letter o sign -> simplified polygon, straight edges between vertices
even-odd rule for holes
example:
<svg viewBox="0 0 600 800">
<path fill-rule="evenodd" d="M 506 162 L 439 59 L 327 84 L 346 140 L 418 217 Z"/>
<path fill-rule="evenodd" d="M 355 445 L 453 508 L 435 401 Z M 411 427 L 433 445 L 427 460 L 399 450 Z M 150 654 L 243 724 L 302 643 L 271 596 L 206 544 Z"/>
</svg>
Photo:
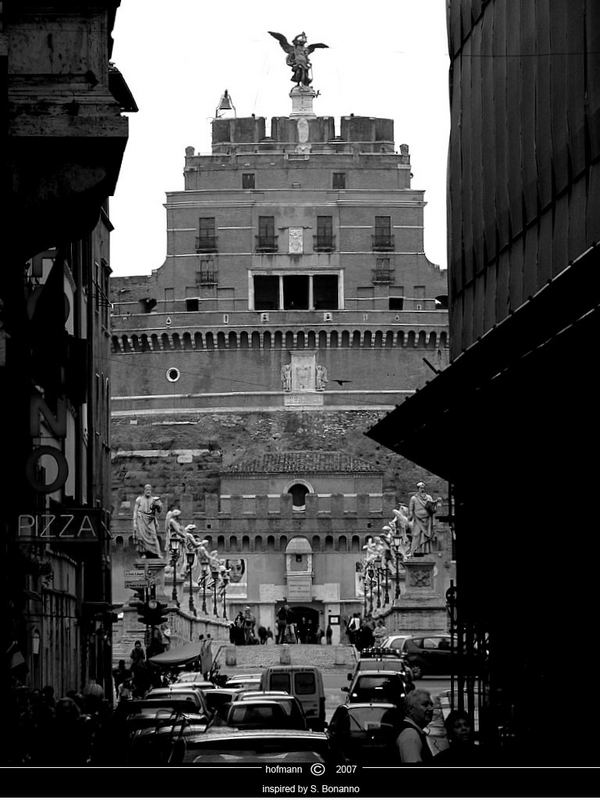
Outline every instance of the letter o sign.
<svg viewBox="0 0 600 800">
<path fill-rule="evenodd" d="M 52 493 L 63 486 L 67 479 L 69 471 L 68 464 L 62 451 L 54 447 L 48 446 L 39 446 L 30 455 L 26 463 L 25 470 L 27 479 L 31 487 L 37 491 L 46 494 Z M 53 458 L 57 466 L 57 476 L 49 485 L 41 482 L 36 474 L 36 468 L 38 460 L 44 456 L 49 456 Z"/>
</svg>

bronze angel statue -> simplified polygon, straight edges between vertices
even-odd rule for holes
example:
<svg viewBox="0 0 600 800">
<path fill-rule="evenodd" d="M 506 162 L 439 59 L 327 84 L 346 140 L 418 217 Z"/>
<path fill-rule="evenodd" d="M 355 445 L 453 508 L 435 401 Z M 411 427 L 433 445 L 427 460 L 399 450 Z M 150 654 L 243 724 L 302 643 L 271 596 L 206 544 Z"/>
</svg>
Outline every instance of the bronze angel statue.
<svg viewBox="0 0 600 800">
<path fill-rule="evenodd" d="M 292 76 L 291 80 L 298 85 L 309 86 L 312 81 L 310 55 L 316 48 L 328 48 L 328 44 L 318 43 L 307 45 L 307 38 L 304 32 L 298 35 L 293 39 L 291 45 L 283 34 L 270 31 L 268 33 L 278 40 L 283 50 L 287 53 L 286 64 L 292 68 Z"/>
</svg>

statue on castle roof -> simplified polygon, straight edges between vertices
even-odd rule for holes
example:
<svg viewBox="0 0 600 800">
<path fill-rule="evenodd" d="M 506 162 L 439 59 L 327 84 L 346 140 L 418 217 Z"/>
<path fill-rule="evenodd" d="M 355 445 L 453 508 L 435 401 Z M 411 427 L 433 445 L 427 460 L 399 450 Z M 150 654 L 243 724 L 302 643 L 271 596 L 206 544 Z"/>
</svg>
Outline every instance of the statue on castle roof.
<svg viewBox="0 0 600 800">
<path fill-rule="evenodd" d="M 276 32 L 269 31 L 269 34 L 278 40 L 282 48 L 287 55 L 286 64 L 292 68 L 292 80 L 297 86 L 301 85 L 307 87 L 311 84 L 312 78 L 311 63 L 308 56 L 317 48 L 328 48 L 328 44 L 318 43 L 308 45 L 306 34 L 303 32 L 295 37 L 290 44 L 284 35 Z"/>
</svg>

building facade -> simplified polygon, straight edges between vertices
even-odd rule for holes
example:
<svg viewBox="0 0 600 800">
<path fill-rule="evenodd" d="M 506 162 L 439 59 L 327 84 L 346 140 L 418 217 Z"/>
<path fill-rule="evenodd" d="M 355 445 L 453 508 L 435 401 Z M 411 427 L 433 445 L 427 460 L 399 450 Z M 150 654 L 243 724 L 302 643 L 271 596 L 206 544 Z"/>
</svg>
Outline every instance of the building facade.
<svg viewBox="0 0 600 800">
<path fill-rule="evenodd" d="M 186 147 L 183 190 L 167 193 L 167 256 L 164 264 L 148 276 L 112 278 L 113 472 L 115 533 L 126 550 L 130 539 L 133 501 L 145 482 L 151 483 L 167 508 L 177 506 L 230 559 L 248 560 L 249 594 L 244 597 L 265 623 L 273 624 L 275 604 L 288 591 L 285 553 L 296 531 L 314 562 L 314 582 L 305 587 L 302 604 L 324 615 L 324 605 L 353 611 L 362 601 L 354 593 L 355 562 L 376 519 L 384 525 L 383 495 L 407 501 L 420 477 L 432 480 L 431 490 L 444 495 L 446 486 L 405 460 L 387 456 L 362 434 L 372 423 L 448 363 L 445 273 L 426 259 L 423 246 L 424 191 L 412 189 L 408 145 L 395 149 L 393 120 L 351 116 L 336 120 L 314 114 L 312 89 L 299 108 L 293 89 L 291 115 L 272 119 L 268 129 L 264 117 L 216 118 L 212 124 L 212 154 L 201 155 Z M 315 469 L 318 454 L 335 452 L 349 459 L 343 469 Z M 307 489 L 307 512 L 294 512 L 290 488 L 297 480 Z M 377 487 L 356 487 L 375 469 Z M 304 469 L 283 467 L 305 453 Z M 115 572 L 114 595 L 124 589 Z M 366 466 L 353 476 L 349 463 Z M 132 549 L 118 557 L 131 563 Z"/>
<path fill-rule="evenodd" d="M 97 3 L 84 10 L 67 1 L 49 6 L 34 1 L 3 5 L 2 28 L 6 121 L 5 155 L 10 178 L 4 185 L 5 224 L 2 235 L 4 262 L 0 273 L 2 390 L 0 412 L 6 458 L 2 484 L 6 499 L 0 514 L 2 538 L 2 595 L 6 621 L 2 692 L 24 684 L 36 689 L 50 683 L 59 695 L 95 679 L 112 694 L 111 657 L 110 504 L 108 494 L 110 400 L 108 291 L 110 223 L 106 198 L 113 193 L 127 139 L 127 121 L 121 112 L 137 110 L 120 72 L 109 63 L 112 44 L 111 34 L 118 2 Z"/>
<path fill-rule="evenodd" d="M 457 573 L 456 620 L 462 647 L 481 656 L 476 682 L 465 676 L 473 707 L 479 702 L 482 735 L 487 743 L 501 744 L 508 758 L 522 765 L 584 766 L 597 763 L 598 735 L 570 741 L 556 737 L 556 720 L 549 698 L 564 681 L 561 663 L 548 658 L 547 643 L 567 629 L 571 641 L 581 641 L 597 621 L 597 594 L 591 574 L 581 561 L 586 535 L 569 537 L 575 515 L 559 516 L 577 493 L 589 494 L 598 470 L 580 471 L 598 445 L 598 423 L 592 386 L 594 349 L 598 325 L 598 274 L 600 142 L 600 17 L 596 3 L 509 4 L 493 2 L 449 3 L 451 128 L 449 166 L 449 259 L 451 364 L 415 397 L 410 398 L 368 432 L 372 438 L 449 480 L 454 486 Z M 598 700 L 591 697 L 585 715 L 591 719 L 598 709 Z"/>
</svg>

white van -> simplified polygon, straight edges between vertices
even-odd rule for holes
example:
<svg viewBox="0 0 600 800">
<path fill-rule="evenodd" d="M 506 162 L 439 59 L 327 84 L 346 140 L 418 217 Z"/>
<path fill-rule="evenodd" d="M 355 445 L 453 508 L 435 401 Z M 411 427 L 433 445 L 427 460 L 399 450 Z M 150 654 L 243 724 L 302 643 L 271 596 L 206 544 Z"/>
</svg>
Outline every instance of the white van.
<svg viewBox="0 0 600 800">
<path fill-rule="evenodd" d="M 302 706 L 309 728 L 319 731 L 324 730 L 325 718 L 325 698 L 322 674 L 318 668 L 311 666 L 279 665 L 266 668 L 263 672 L 261 678 L 260 689 L 264 691 L 284 691 L 296 697 Z"/>
</svg>

